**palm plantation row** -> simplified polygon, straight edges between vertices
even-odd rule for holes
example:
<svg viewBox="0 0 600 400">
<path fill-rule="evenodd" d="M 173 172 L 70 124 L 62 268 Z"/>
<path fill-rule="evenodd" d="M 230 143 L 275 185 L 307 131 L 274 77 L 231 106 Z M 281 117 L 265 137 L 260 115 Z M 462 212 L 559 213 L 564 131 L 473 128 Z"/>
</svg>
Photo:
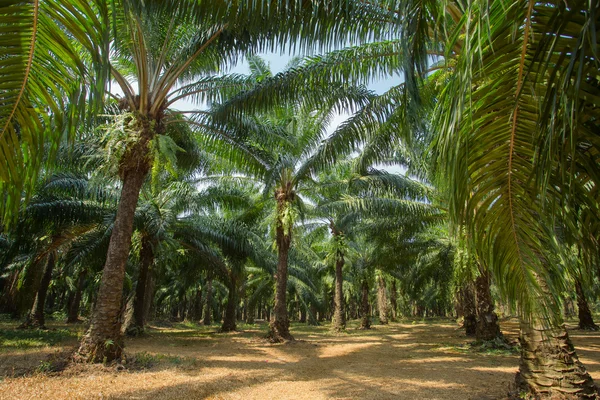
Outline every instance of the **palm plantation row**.
<svg viewBox="0 0 600 400">
<path fill-rule="evenodd" d="M 20 30 L 2 30 L 2 74 L 7 85 L 0 93 L 0 145 L 4 156 L 0 176 L 4 230 L 3 304 L 16 313 L 31 309 L 28 323 L 42 324 L 46 293 L 76 314 L 81 301 L 93 308 L 89 329 L 77 353 L 86 361 L 118 360 L 123 348 L 121 329 L 127 303 L 133 311 L 130 334 L 143 330 L 147 313 L 199 319 L 202 303 L 209 321 L 213 300 L 226 295 L 223 330 L 232 330 L 241 307 L 247 320 L 272 307 L 270 338 L 275 341 L 294 340 L 288 326 L 291 314 L 312 320 L 332 315 L 335 329 L 342 330 L 348 314 L 368 321 L 371 292 L 377 285 L 381 321 L 387 316 L 386 283 L 391 297 L 420 314 L 449 314 L 456 299 L 468 329 L 475 327 L 482 339 L 500 336 L 490 290 L 492 280 L 500 298 L 519 314 L 521 325 L 521 363 L 517 383 L 520 390 L 541 395 L 561 394 L 594 397 L 597 389 L 577 358 L 562 322 L 563 295 L 574 281 L 580 313 L 586 311 L 584 297 L 591 287 L 597 261 L 598 214 L 596 197 L 598 112 L 597 2 L 467 1 L 374 1 L 136 2 L 79 2 L 54 0 L 2 6 L 2 26 L 22 25 Z M 296 61 L 284 72 L 273 77 L 263 61 L 250 55 L 277 47 L 324 54 Z M 380 96 L 363 86 L 380 77 L 396 79 L 399 83 Z M 220 73 L 249 56 L 250 76 Z M 333 117 L 343 111 L 353 116 L 338 127 L 329 126 Z M 184 99 L 195 104 L 194 111 L 176 111 L 174 102 Z M 402 165 L 407 175 L 390 174 L 377 165 Z M 107 92 L 108 81 L 119 87 L 122 96 Z M 582 325 L 594 327 L 589 315 L 582 315 Z"/>
</svg>

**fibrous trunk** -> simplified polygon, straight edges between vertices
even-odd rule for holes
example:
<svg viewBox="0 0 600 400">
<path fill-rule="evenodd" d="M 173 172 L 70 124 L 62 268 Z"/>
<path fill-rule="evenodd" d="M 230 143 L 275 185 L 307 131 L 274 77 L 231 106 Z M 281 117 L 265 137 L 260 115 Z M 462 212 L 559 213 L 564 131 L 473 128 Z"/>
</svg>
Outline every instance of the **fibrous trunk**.
<svg viewBox="0 0 600 400">
<path fill-rule="evenodd" d="M 145 325 L 145 312 L 148 293 L 147 294 L 149 276 L 154 260 L 154 249 L 153 244 L 150 238 L 146 236 L 142 236 L 142 244 L 140 252 L 140 260 L 139 273 L 133 305 L 133 323 L 128 327 L 127 332 L 128 335 L 135 336 L 143 333 Z"/>
<path fill-rule="evenodd" d="M 334 298 L 335 306 L 333 320 L 333 330 L 339 332 L 344 330 L 346 326 L 344 311 L 343 282 L 343 275 L 344 257 L 342 253 L 338 252 L 335 269 L 335 294 Z"/>
<path fill-rule="evenodd" d="M 467 336 L 475 336 L 477 329 L 477 310 L 475 298 L 475 292 L 473 287 L 473 283 L 470 281 L 464 284 L 461 290 L 461 294 L 462 308 L 464 315 L 464 324 L 465 332 Z"/>
<path fill-rule="evenodd" d="M 206 300 L 203 324 L 207 326 L 211 324 L 212 312 L 212 278 L 208 278 L 207 280 L 206 287 Z"/>
<path fill-rule="evenodd" d="M 202 292 L 201 288 L 198 288 L 194 297 L 194 301 L 192 309 L 192 313 L 191 317 L 192 321 L 199 322 L 202 317 Z"/>
<path fill-rule="evenodd" d="M 378 300 L 378 304 L 379 320 L 380 324 L 388 324 L 388 302 L 386 289 L 385 282 L 382 276 L 380 274 L 378 277 L 378 290 L 377 294 Z"/>
<path fill-rule="evenodd" d="M 32 309 L 24 323 L 21 327 L 35 328 L 46 329 L 45 324 L 45 318 L 44 313 L 46 297 L 51 280 L 53 271 L 55 264 L 55 255 L 52 251 L 48 256 L 48 258 L 44 272 L 35 299 Z"/>
<path fill-rule="evenodd" d="M 289 321 L 286 302 L 287 292 L 288 264 L 288 256 L 291 243 L 291 232 L 284 225 L 282 219 L 283 211 L 286 206 L 285 199 L 281 199 L 278 194 L 277 200 L 278 202 L 277 207 L 278 217 L 276 229 L 276 240 L 278 251 L 278 261 L 277 270 L 275 278 L 276 282 L 276 286 L 275 301 L 273 311 L 273 317 L 270 323 L 270 327 L 269 338 L 274 342 L 278 342 L 294 340 L 293 336 L 289 333 Z"/>
<path fill-rule="evenodd" d="M 148 159 L 150 134 L 146 133 L 126 153 L 122 159 L 121 175 L 123 182 L 119 204 L 110 240 L 105 264 L 96 303 L 89 330 L 82 340 L 78 353 L 86 360 L 92 362 L 109 362 L 115 359 L 120 359 L 124 345 L 121 333 L 121 307 L 126 264 L 131 245 L 134 217 L 140 191 L 149 169 Z"/>
<path fill-rule="evenodd" d="M 579 328 L 583 330 L 597 330 L 600 328 L 594 323 L 593 319 L 592 314 L 589 308 L 587 300 L 580 279 L 576 279 L 575 285 L 576 287 L 577 300 L 579 321 Z"/>
<path fill-rule="evenodd" d="M 476 339 L 480 341 L 490 341 L 498 339 L 496 338 L 502 339 L 502 335 L 499 324 L 498 317 L 494 310 L 494 305 L 490 289 L 491 277 L 489 272 L 485 271 L 478 276 L 475 282 L 477 298 L 476 302 L 477 308 Z"/>
<path fill-rule="evenodd" d="M 390 292 L 390 301 L 391 305 L 390 310 L 390 314 L 392 321 L 396 321 L 398 318 L 397 311 L 398 305 L 397 290 L 396 279 L 392 279 L 392 282 Z"/>
<path fill-rule="evenodd" d="M 521 319 L 521 332 L 520 336 L 521 348 L 521 356 L 519 370 L 516 377 L 517 390 L 521 393 L 528 393 L 538 398 L 598 398 L 598 392 L 591 377 L 579 360 L 564 326 L 556 326 L 550 321 L 538 321 L 529 322 Z"/>
<path fill-rule="evenodd" d="M 237 330 L 236 323 L 236 314 L 237 298 L 236 294 L 237 288 L 236 282 L 237 280 L 235 275 L 231 272 L 230 277 L 228 299 L 227 307 L 226 308 L 222 326 L 221 328 L 221 332 L 228 332 Z"/>
<path fill-rule="evenodd" d="M 367 280 L 363 278 L 361 286 L 361 324 L 359 329 L 370 329 L 371 325 L 369 310 L 369 289 Z"/>
<path fill-rule="evenodd" d="M 68 307 L 68 316 L 67 323 L 76 323 L 80 322 L 79 317 L 79 312 L 84 283 L 85 281 L 85 272 L 81 271 L 78 277 L 76 290 L 73 296 L 70 300 Z"/>
</svg>

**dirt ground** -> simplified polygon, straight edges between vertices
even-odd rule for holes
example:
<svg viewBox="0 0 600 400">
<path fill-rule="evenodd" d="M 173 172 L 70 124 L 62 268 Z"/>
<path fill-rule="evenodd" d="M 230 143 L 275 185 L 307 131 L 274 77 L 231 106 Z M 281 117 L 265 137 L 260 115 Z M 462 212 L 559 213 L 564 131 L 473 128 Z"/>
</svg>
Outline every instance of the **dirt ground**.
<svg viewBox="0 0 600 400">
<path fill-rule="evenodd" d="M 125 370 L 101 366 L 72 365 L 59 372 L 50 372 L 53 360 L 76 344 L 76 335 L 58 345 L 32 349 L 0 349 L 0 399 L 331 399 L 500 399 L 505 397 L 518 365 L 518 354 L 508 351 L 476 351 L 467 345 L 470 341 L 453 321 L 438 321 L 394 323 L 387 326 L 375 326 L 370 332 L 351 329 L 345 334 L 333 335 L 324 327 L 293 326 L 292 331 L 298 341 L 292 344 L 272 345 L 261 339 L 266 326 L 242 327 L 243 333 L 217 334 L 215 328 L 187 326 L 152 328 L 145 337 L 127 340 L 126 347 L 128 357 Z M 596 380 L 600 381 L 600 333 L 573 330 L 571 334 L 581 359 Z M 516 324 L 504 323 L 503 328 L 509 338 L 515 340 Z"/>
</svg>

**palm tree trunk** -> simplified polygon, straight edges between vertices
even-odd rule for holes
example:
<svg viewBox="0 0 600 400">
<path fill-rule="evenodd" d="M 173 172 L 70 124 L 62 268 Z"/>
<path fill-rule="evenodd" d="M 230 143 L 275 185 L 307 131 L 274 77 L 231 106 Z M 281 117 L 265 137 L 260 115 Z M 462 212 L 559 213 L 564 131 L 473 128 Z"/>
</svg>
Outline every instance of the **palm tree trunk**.
<svg viewBox="0 0 600 400">
<path fill-rule="evenodd" d="M 469 281 L 464 284 L 461 293 L 462 307 L 464 315 L 464 324 L 465 332 L 467 336 L 475 336 L 477 329 L 477 309 L 474 290 L 473 283 Z"/>
<path fill-rule="evenodd" d="M 246 324 L 254 324 L 255 320 L 256 310 L 256 305 L 253 301 L 249 301 L 247 305 L 246 314 L 246 321 L 245 319 Z"/>
<path fill-rule="evenodd" d="M 225 332 L 236 331 L 236 315 L 237 297 L 236 293 L 237 289 L 236 281 L 237 281 L 235 274 L 231 273 L 230 276 L 230 281 L 227 306 L 226 308 L 222 326 L 221 328 L 221 332 Z"/>
<path fill-rule="evenodd" d="M 344 257 L 342 252 L 338 252 L 338 256 L 336 261 L 335 272 L 335 306 L 333 320 L 333 330 L 339 332 L 343 331 L 346 327 L 345 315 L 344 311 L 343 282 L 343 275 Z"/>
<path fill-rule="evenodd" d="M 379 320 L 380 324 L 388 324 L 388 301 L 385 283 L 383 278 L 380 274 L 378 277 L 378 304 Z"/>
<path fill-rule="evenodd" d="M 194 303 L 193 305 L 191 318 L 193 322 L 198 322 L 201 320 L 202 316 L 202 291 L 200 286 L 196 291 L 196 293 L 194 297 Z"/>
<path fill-rule="evenodd" d="M 274 315 L 270 324 L 270 331 L 268 335 L 271 341 L 276 342 L 288 341 L 295 340 L 289 331 L 289 322 L 286 299 L 287 295 L 288 265 L 288 256 L 291 243 L 291 232 L 286 232 L 280 216 L 277 221 L 276 232 L 276 239 L 278 251 L 278 261 L 277 270 L 275 278 L 276 282 L 276 289 L 273 313 Z M 278 215 L 281 216 L 285 201 L 278 199 Z"/>
<path fill-rule="evenodd" d="M 390 307 L 391 315 L 391 320 L 395 322 L 398 318 L 397 312 L 398 304 L 397 291 L 396 278 L 392 279 L 392 283 L 390 291 L 390 295 L 391 309 Z"/>
<path fill-rule="evenodd" d="M 76 290 L 71 300 L 68 305 L 68 316 L 67 323 L 76 323 L 80 322 L 79 317 L 79 313 L 82 294 L 83 290 L 83 286 L 85 281 L 85 272 L 81 271 L 79 274 L 78 279 Z"/>
<path fill-rule="evenodd" d="M 208 278 L 207 280 L 206 289 L 206 300 L 204 316 L 203 323 L 206 327 L 207 326 L 211 324 L 212 312 L 212 278 Z"/>
<path fill-rule="evenodd" d="M 559 327 L 555 326 L 549 321 L 535 321 L 531 323 L 522 319 L 520 339 L 521 345 L 521 356 L 519 370 L 516 377 L 517 391 L 533 394 L 537 398 L 597 398 L 599 393 L 592 379 L 579 359 L 574 349 L 564 325 Z"/>
<path fill-rule="evenodd" d="M 53 271 L 55 264 L 55 256 L 54 252 L 50 252 L 44 272 L 35 299 L 32 309 L 25 322 L 20 327 L 47 329 L 45 328 L 45 318 L 44 313 L 46 297 L 51 280 Z"/>
<path fill-rule="evenodd" d="M 370 329 L 371 327 L 369 304 L 369 289 L 367 280 L 364 277 L 361 284 L 361 324 L 359 329 Z"/>
<path fill-rule="evenodd" d="M 489 271 L 485 271 L 478 276 L 475 282 L 477 296 L 477 313 L 476 336 L 476 340 L 481 341 L 491 341 L 498 338 L 503 339 L 498 320 L 498 316 L 494 311 L 494 304 L 491 295 L 490 287 L 491 277 Z"/>
<path fill-rule="evenodd" d="M 139 273 L 133 307 L 133 323 L 127 330 L 127 335 L 135 336 L 143 333 L 145 325 L 145 311 L 148 294 L 147 293 L 149 276 L 151 272 L 152 265 L 154 262 L 154 247 L 151 239 L 146 236 L 142 236 L 142 243 L 140 253 L 140 264 Z"/>
<path fill-rule="evenodd" d="M 599 328 L 594 322 L 591 312 L 589 308 L 587 300 L 584 293 L 582 284 L 580 279 L 576 279 L 575 282 L 576 289 L 578 310 L 579 322 L 579 328 L 583 330 L 598 330 Z"/>
<path fill-rule="evenodd" d="M 306 323 L 307 321 L 307 311 L 305 306 L 303 304 L 300 309 L 300 313 L 299 322 L 302 323 Z"/>
<path fill-rule="evenodd" d="M 124 345 L 121 333 L 121 323 L 120 316 L 126 263 L 129 255 L 135 212 L 141 188 L 149 169 L 148 155 L 151 132 L 146 132 L 126 153 L 122 158 L 121 167 L 121 174 L 123 182 L 119 204 L 110 241 L 95 308 L 89 330 L 82 340 L 78 353 L 86 360 L 92 362 L 102 362 L 120 359 Z"/>
</svg>

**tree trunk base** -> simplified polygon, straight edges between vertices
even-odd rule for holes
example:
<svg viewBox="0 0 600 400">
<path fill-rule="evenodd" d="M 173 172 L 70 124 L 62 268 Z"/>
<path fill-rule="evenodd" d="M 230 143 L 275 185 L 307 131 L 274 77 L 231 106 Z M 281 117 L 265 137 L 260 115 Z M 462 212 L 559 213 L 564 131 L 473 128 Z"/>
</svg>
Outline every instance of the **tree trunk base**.
<svg viewBox="0 0 600 400">
<path fill-rule="evenodd" d="M 539 399 L 600 399 L 600 393 L 593 380 L 583 365 L 579 360 L 565 328 L 560 328 L 553 333 L 540 329 L 536 329 L 524 323 L 521 329 L 521 357 L 519 370 L 515 378 L 516 391 L 519 396 L 530 396 L 524 398 Z"/>
<path fill-rule="evenodd" d="M 487 342 L 499 340 L 504 340 L 503 336 L 500 329 L 498 317 L 494 311 L 490 313 L 485 313 L 479 316 L 476 327 L 476 337 L 478 341 Z"/>
<path fill-rule="evenodd" d="M 464 317 L 463 327 L 464 327 L 466 335 L 469 336 L 476 336 L 477 326 L 477 319 L 475 315 L 469 315 Z"/>
<path fill-rule="evenodd" d="M 27 320 L 17 327 L 17 329 L 31 329 L 48 330 L 44 323 L 40 323 L 40 322 L 35 320 L 27 319 Z"/>
<path fill-rule="evenodd" d="M 125 331 L 125 334 L 130 337 L 135 337 L 143 335 L 145 331 L 144 327 L 134 324 L 130 324 Z"/>
<path fill-rule="evenodd" d="M 221 327 L 220 330 L 221 333 L 238 331 L 237 330 L 237 327 L 235 322 L 224 322 Z"/>
<path fill-rule="evenodd" d="M 123 338 L 121 336 L 115 340 L 95 340 L 86 335 L 83 339 L 79 348 L 75 356 L 75 360 L 78 361 L 94 363 L 108 363 L 116 360 L 120 360 L 123 352 L 124 344 Z"/>
<path fill-rule="evenodd" d="M 364 330 L 371 329 L 371 325 L 370 318 L 366 317 L 368 318 L 363 318 L 361 321 L 361 325 L 357 328 L 360 330 Z"/>
<path fill-rule="evenodd" d="M 275 343 L 280 343 L 294 341 L 294 337 L 290 334 L 289 329 L 289 322 L 287 323 L 280 321 L 275 320 L 271 322 L 270 327 L 269 333 L 267 334 L 267 338 L 270 342 Z"/>
<path fill-rule="evenodd" d="M 578 325 L 578 329 L 582 330 L 593 331 L 599 331 L 600 329 L 600 327 L 594 323 L 593 322 L 591 323 L 581 323 Z"/>
</svg>

